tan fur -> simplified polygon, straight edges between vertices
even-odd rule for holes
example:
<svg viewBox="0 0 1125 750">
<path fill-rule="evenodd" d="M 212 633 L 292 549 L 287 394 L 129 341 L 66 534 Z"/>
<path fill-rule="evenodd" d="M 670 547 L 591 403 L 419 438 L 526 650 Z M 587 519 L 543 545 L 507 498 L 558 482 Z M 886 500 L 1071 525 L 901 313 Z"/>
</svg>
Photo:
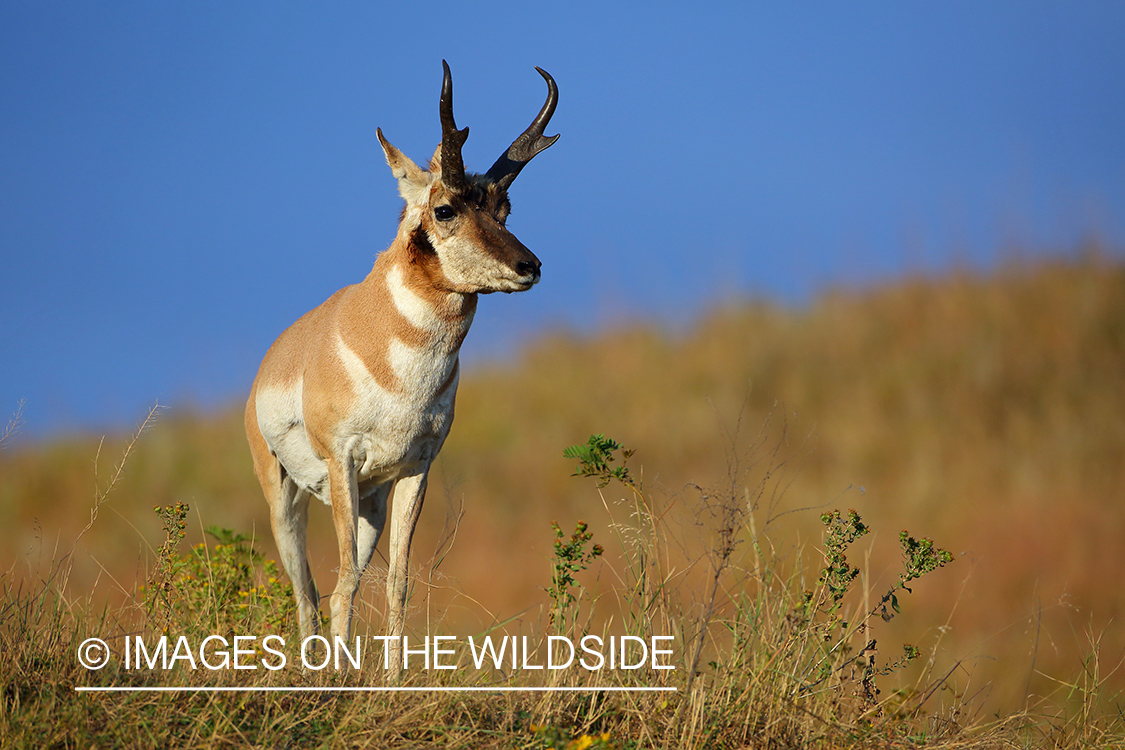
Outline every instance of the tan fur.
<svg viewBox="0 0 1125 750">
<path fill-rule="evenodd" d="M 330 599 L 332 635 L 348 636 L 355 592 L 391 512 L 388 584 L 388 634 L 402 636 L 410 541 L 422 506 L 428 472 L 452 425 L 461 345 L 471 323 L 479 293 L 525 291 L 539 280 L 539 260 L 504 227 L 509 208 L 506 190 L 477 175 L 467 175 L 455 191 L 442 182 L 440 148 L 427 171 L 420 168 L 376 131 L 406 204 L 396 238 L 362 282 L 342 289 L 289 327 L 267 351 L 247 402 L 245 422 L 256 473 L 271 509 L 271 523 L 283 563 L 294 585 L 302 636 L 317 632 L 319 597 L 307 562 L 305 535 L 309 502 L 314 496 L 331 505 L 340 555 L 339 579 Z M 391 651 L 394 667 L 398 669 L 397 647 Z"/>
</svg>

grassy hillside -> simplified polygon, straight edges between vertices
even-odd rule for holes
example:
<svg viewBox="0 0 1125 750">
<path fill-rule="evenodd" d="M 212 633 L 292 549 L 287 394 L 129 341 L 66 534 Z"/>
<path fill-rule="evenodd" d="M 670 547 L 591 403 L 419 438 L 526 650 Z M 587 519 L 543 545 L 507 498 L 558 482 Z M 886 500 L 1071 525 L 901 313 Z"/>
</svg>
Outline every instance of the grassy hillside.
<svg viewBox="0 0 1125 750">
<path fill-rule="evenodd" d="M 666 572 L 687 592 L 710 580 L 707 556 L 717 539 L 706 498 L 739 497 L 755 511 L 741 520 L 729 566 L 742 576 L 724 584 L 724 606 L 762 587 L 759 546 L 768 545 L 779 579 L 812 589 L 821 566 L 822 512 L 855 507 L 874 533 L 857 542 L 850 558 L 864 570 L 858 585 L 874 599 L 899 575 L 898 530 L 932 538 L 956 558 L 900 595 L 904 614 L 883 625 L 881 644 L 915 643 L 926 657 L 891 678 L 908 687 L 949 672 L 948 690 L 957 705 L 1010 712 L 1045 694 L 1063 703 L 1081 693 L 1066 686 L 1099 683 L 1099 711 L 1120 711 L 1111 700 L 1125 685 L 1120 666 L 1125 649 L 1125 589 L 1117 581 L 1125 555 L 1125 268 L 1116 262 L 1087 257 L 1006 267 L 986 275 L 967 273 L 907 280 L 872 289 L 832 291 L 801 310 L 747 302 L 717 309 L 680 335 L 635 324 L 588 338 L 559 333 L 534 342 L 511 366 L 465 372 L 458 398 L 457 422 L 435 470 L 415 547 L 414 632 L 478 633 L 494 622 L 541 623 L 551 602 L 552 519 L 568 530 L 581 518 L 608 553 L 579 578 L 591 592 L 602 596 L 591 626 L 613 629 L 628 619 L 612 590 L 628 577 L 627 543 L 611 545 L 628 514 L 629 489 L 612 484 L 603 491 L 571 477 L 575 461 L 562 458 L 562 448 L 603 432 L 636 451 L 629 464 L 666 526 Z M 40 577 L 73 548 L 70 590 L 115 604 L 131 600 L 150 577 L 164 535 L 153 505 L 190 503 L 187 545 L 201 541 L 203 526 L 216 525 L 256 534 L 269 557 L 275 553 L 236 409 L 212 417 L 165 411 L 140 438 L 92 527 L 74 544 L 123 452 L 125 438 L 70 439 L 0 451 L 0 545 L 12 566 L 7 582 Z M 322 592 L 331 589 L 334 545 L 327 510 L 314 507 L 311 558 Z M 381 626 L 381 585 L 365 588 L 363 615 L 376 632 Z"/>
</svg>

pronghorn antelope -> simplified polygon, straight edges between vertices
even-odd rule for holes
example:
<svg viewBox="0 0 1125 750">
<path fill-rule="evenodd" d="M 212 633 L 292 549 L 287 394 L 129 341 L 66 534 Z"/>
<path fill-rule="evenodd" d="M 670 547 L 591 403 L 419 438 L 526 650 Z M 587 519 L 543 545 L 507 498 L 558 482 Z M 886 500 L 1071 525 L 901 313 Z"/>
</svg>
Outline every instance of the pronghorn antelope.
<svg viewBox="0 0 1125 750">
<path fill-rule="evenodd" d="M 540 261 L 504 226 L 510 210 L 507 190 L 525 164 L 559 137 L 542 135 L 557 104 L 557 87 L 550 75 L 536 67 L 549 86 L 546 102 L 532 123 L 484 175 L 466 173 L 460 152 L 469 130 L 456 128 L 452 107 L 452 80 L 446 62 L 439 108 L 443 139 L 425 171 L 376 132 L 405 204 L 396 237 L 362 282 L 342 289 L 290 326 L 268 350 L 252 387 L 244 416 L 256 474 L 270 507 L 272 528 L 284 567 L 293 583 L 302 637 L 318 632 L 318 594 L 305 553 L 308 504 L 314 496 L 331 506 L 340 555 L 338 582 L 330 597 L 331 635 L 349 637 L 354 597 L 390 512 L 387 631 L 396 647 L 403 632 L 410 544 L 423 502 L 429 470 L 451 427 L 459 371 L 458 352 L 473 318 L 479 293 L 528 291 L 540 278 Z M 392 648 L 392 668 L 401 669 L 399 650 Z"/>
</svg>

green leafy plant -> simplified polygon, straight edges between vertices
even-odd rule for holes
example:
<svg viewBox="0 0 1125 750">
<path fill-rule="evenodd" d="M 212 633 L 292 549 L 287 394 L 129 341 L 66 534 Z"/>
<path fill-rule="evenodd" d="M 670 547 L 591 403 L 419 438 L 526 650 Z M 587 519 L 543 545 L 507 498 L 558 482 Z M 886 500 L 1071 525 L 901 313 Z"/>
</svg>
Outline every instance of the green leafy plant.
<svg viewBox="0 0 1125 750">
<path fill-rule="evenodd" d="M 849 510 L 846 520 L 838 509 L 820 516 L 822 523 L 826 526 L 825 551 L 826 564 L 822 571 L 819 581 L 825 586 L 832 600 L 833 608 L 837 607 L 840 601 L 844 597 L 860 571 L 849 563 L 846 556 L 847 548 L 861 537 L 869 533 L 869 529 L 863 523 L 857 511 Z"/>
<path fill-rule="evenodd" d="M 186 563 L 175 555 L 178 545 L 186 535 L 186 519 L 190 506 L 182 502 L 177 502 L 173 505 L 154 506 L 153 510 L 160 519 L 165 533 L 165 540 L 157 551 L 157 562 L 149 578 L 148 586 L 144 588 L 146 611 L 160 629 L 167 629 L 172 616 L 175 589 L 174 582 L 177 576 L 184 570 Z"/>
<path fill-rule="evenodd" d="M 667 611 L 657 604 L 665 588 L 664 540 L 658 528 L 659 522 L 639 477 L 634 475 L 626 463 L 636 452 L 600 433 L 591 435 L 584 444 L 573 445 L 564 449 L 563 456 L 579 462 L 572 476 L 594 478 L 603 503 L 611 517 L 610 527 L 621 545 L 625 565 L 621 574 L 627 585 L 620 590 L 626 616 L 625 623 L 633 635 L 651 635 L 653 630 L 653 619 L 657 611 Z M 632 499 L 619 501 L 629 507 L 629 520 L 618 521 L 603 490 L 615 480 L 627 489 Z"/>
<path fill-rule="evenodd" d="M 579 464 L 573 476 L 591 477 L 596 479 L 599 488 L 603 488 L 615 479 L 632 488 L 639 489 L 638 485 L 624 464 L 635 452 L 624 448 L 614 440 L 601 433 L 589 436 L 587 443 L 566 447 L 563 452 L 565 458 L 578 460 Z M 616 462 L 615 451 L 621 451 L 622 465 L 610 466 Z"/>
<path fill-rule="evenodd" d="M 177 504 L 153 508 L 163 522 L 166 538 L 157 554 L 157 562 L 148 587 L 144 590 L 146 609 L 156 625 L 163 629 L 188 623 L 203 623 L 217 634 L 240 632 L 262 633 L 283 631 L 291 621 L 295 609 L 291 585 L 282 583 L 277 563 L 264 557 L 254 548 L 252 538 L 226 528 L 211 526 L 204 531 L 215 541 L 211 546 L 202 541 L 183 555 L 177 553 L 178 544 L 185 536 L 187 504 Z"/>
<path fill-rule="evenodd" d="M 901 656 L 881 668 L 876 665 L 877 641 L 870 634 L 870 627 L 875 616 L 887 622 L 896 614 L 901 611 L 897 593 L 903 590 L 911 593 L 908 583 L 953 561 L 952 553 L 937 547 L 929 538 L 916 539 L 904 530 L 898 535 L 903 554 L 903 572 L 873 607 L 850 622 L 841 616 L 842 601 L 849 592 L 860 571 L 847 561 L 847 550 L 857 540 L 870 532 L 856 510 L 850 510 L 845 518 L 838 509 L 820 516 L 825 528 L 825 565 L 818 580 L 820 593 L 805 592 L 802 624 L 812 632 L 822 632 L 823 655 L 811 665 L 819 677 L 802 685 L 799 692 L 807 692 L 843 669 L 850 668 L 857 671 L 858 695 L 867 706 L 874 706 L 880 692 L 875 683 L 875 678 L 890 674 L 917 659 L 921 652 L 913 644 L 904 644 Z M 855 652 L 854 639 L 860 634 L 862 646 L 854 658 L 849 655 Z"/>
<path fill-rule="evenodd" d="M 573 575 L 587 568 L 595 560 L 603 554 L 603 547 L 598 544 L 587 547 L 593 536 L 585 522 L 580 520 L 576 524 L 574 533 L 568 539 L 556 520 L 551 522 L 555 535 L 553 569 L 551 586 L 547 590 L 552 599 L 553 604 L 550 614 L 550 626 L 562 630 L 568 620 L 572 622 L 576 613 L 572 611 L 578 600 L 571 588 L 578 585 Z"/>
</svg>

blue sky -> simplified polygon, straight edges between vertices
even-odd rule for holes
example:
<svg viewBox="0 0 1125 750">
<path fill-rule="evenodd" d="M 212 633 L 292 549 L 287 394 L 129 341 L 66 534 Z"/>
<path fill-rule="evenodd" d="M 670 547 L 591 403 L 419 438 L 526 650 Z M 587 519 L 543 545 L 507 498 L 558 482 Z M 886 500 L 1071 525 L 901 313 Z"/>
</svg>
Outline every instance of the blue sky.
<svg viewBox="0 0 1125 750">
<path fill-rule="evenodd" d="M 1125 238 L 1125 5 L 1109 2 L 770 4 L 455 3 L 54 3 L 8 2 L 0 6 L 0 417 L 25 400 L 26 437 L 132 426 L 156 400 L 175 408 L 216 408 L 242 399 L 265 349 L 288 324 L 342 286 L 360 280 L 393 237 L 400 201 L 375 137 L 376 126 L 416 161 L 427 158 L 440 138 L 437 109 L 442 57 L 453 67 L 457 121 L 472 128 L 464 153 L 467 167 L 484 171 L 536 113 L 545 91 L 534 64 L 551 71 L 560 86 L 560 106 L 549 131 L 563 136 L 514 183 L 511 228 L 544 262 L 542 283 L 528 294 L 485 297 L 464 349 L 467 364 L 511 356 L 540 331 L 562 328 L 590 331 L 610 320 L 654 317 L 680 327 L 721 298 L 751 294 L 799 304 L 827 285 L 866 283 L 964 262 L 986 267 L 1011 248 L 1065 251 L 1092 234 L 1121 247 Z"/>
</svg>

